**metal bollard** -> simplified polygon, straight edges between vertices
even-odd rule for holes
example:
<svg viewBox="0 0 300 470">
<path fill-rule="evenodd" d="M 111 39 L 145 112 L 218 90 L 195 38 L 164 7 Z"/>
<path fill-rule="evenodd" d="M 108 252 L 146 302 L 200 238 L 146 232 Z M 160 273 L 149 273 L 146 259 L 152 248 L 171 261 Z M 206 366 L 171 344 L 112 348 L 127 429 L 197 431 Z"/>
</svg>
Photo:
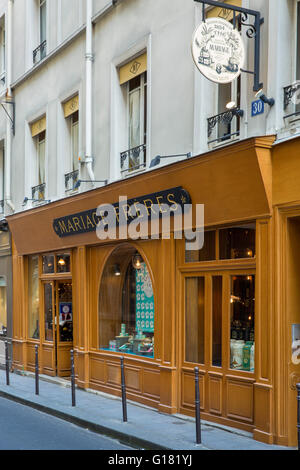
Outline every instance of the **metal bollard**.
<svg viewBox="0 0 300 470">
<path fill-rule="evenodd" d="M 9 387 L 10 384 L 9 373 L 9 364 L 8 347 L 8 341 L 5 341 L 5 354 L 6 370 L 6 383 Z"/>
<path fill-rule="evenodd" d="M 127 411 L 126 392 L 125 376 L 124 369 L 124 357 L 123 357 L 119 360 L 121 360 L 121 381 L 122 399 L 123 417 L 123 422 L 127 422 Z"/>
<path fill-rule="evenodd" d="M 74 407 L 76 406 L 75 391 L 75 377 L 74 360 L 74 352 L 75 351 L 71 350 L 71 382 L 72 400 L 72 406 Z"/>
<path fill-rule="evenodd" d="M 39 367 L 38 350 L 38 345 L 35 345 L 35 394 L 38 395 L 39 395 Z"/>
<path fill-rule="evenodd" d="M 298 450 L 300 450 L 300 384 L 299 382 L 296 386 L 297 390 L 297 420 L 298 438 Z"/>
<path fill-rule="evenodd" d="M 195 366 L 194 372 L 195 370 L 195 405 L 196 425 L 196 442 L 197 444 L 201 444 L 201 428 L 200 407 L 200 403 L 199 382 L 199 368 Z"/>
</svg>

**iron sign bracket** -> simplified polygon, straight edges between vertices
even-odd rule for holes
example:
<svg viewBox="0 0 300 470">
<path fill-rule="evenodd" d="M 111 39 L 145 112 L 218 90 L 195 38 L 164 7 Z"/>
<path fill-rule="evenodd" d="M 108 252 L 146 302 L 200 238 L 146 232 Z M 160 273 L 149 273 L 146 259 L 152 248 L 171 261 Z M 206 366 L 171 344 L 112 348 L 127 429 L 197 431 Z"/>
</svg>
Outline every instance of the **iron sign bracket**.
<svg viewBox="0 0 300 470">
<path fill-rule="evenodd" d="M 253 91 L 256 92 L 263 88 L 263 84 L 260 80 L 260 37 L 261 39 L 260 29 L 264 21 L 259 11 L 252 10 L 214 0 L 194 0 L 195 2 L 202 3 L 203 22 L 206 18 L 205 5 L 209 5 L 220 8 L 224 10 L 229 10 L 233 11 L 233 23 L 234 29 L 236 26 L 236 13 L 241 14 L 241 25 L 247 27 L 246 35 L 250 39 L 254 38 L 255 42 L 254 57 L 254 71 L 252 71 L 241 69 L 242 72 L 254 75 L 254 82 Z M 248 23 L 248 16 L 254 17 L 254 23 L 252 24 Z"/>
<path fill-rule="evenodd" d="M 11 123 L 11 127 L 13 135 L 15 135 L 15 102 L 11 100 L 1 101 L 0 103 L 4 111 Z M 12 107 L 12 115 L 8 113 L 8 112 L 4 104 L 13 106 Z"/>
</svg>

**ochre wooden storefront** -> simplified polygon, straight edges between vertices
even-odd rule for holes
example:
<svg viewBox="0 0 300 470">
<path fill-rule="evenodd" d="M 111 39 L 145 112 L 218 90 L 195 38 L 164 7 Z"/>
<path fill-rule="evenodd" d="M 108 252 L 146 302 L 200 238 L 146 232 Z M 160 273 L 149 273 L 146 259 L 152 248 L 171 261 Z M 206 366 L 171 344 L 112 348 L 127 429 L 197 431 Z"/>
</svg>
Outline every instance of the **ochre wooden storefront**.
<svg viewBox="0 0 300 470">
<path fill-rule="evenodd" d="M 120 352 L 104 347 L 103 330 L 110 331 L 115 327 L 106 312 L 117 312 L 122 302 L 126 275 L 124 267 L 134 251 L 141 255 L 151 279 L 155 309 L 154 324 L 154 358 L 124 352 L 128 398 L 169 413 L 179 412 L 194 416 L 194 367 L 199 366 L 202 418 L 253 432 L 254 438 L 266 442 L 294 445 L 296 438 L 296 394 L 290 383 L 299 373 L 299 366 L 290 364 L 290 323 L 300 323 L 300 311 L 294 309 L 298 293 L 295 280 L 290 284 L 285 269 L 297 271 L 292 262 L 294 250 L 298 250 L 297 233 L 300 211 L 300 193 L 290 196 L 299 201 L 299 208 L 284 208 L 279 175 L 287 164 L 280 152 L 283 146 L 273 147 L 274 137 L 248 140 L 190 159 L 63 200 L 9 217 L 8 221 L 14 241 L 13 260 L 14 306 L 13 363 L 15 368 L 34 370 L 34 345 L 40 345 L 41 371 L 53 375 L 67 375 L 70 346 L 75 350 L 77 384 L 83 388 L 92 388 L 120 396 Z M 54 219 L 89 210 L 105 203 L 115 204 L 124 194 L 130 199 L 180 186 L 188 192 L 193 204 L 204 204 L 206 232 L 214 233 L 214 258 L 202 261 L 186 258 L 185 241 L 173 238 L 149 240 L 98 240 L 95 231 L 59 238 L 52 227 Z M 52 309 L 60 293 L 60 283 L 72 283 L 73 342 L 68 344 L 58 341 L 56 345 L 45 337 L 45 324 L 40 323 L 40 338 L 28 338 L 28 261 L 38 255 L 39 271 L 38 277 L 40 318 L 44 317 L 43 291 L 53 296 Z M 238 370 L 231 367 L 231 303 L 240 298 L 231 290 L 234 285 L 255 289 L 255 314 L 255 370 Z M 224 231 L 233 227 L 251 228 L 255 236 L 255 251 L 244 258 L 221 256 L 220 240 Z M 62 254 L 70 254 L 70 272 L 44 274 L 42 264 L 46 255 L 58 263 Z M 109 266 L 121 268 L 118 277 L 111 275 Z M 201 334 L 193 338 L 194 325 L 200 326 Z M 64 359 L 60 368 L 55 357 L 60 346 L 59 357 Z M 296 219 L 289 226 L 289 212 Z M 104 299 L 108 290 L 116 294 Z M 288 249 L 287 230 L 292 242 Z M 202 320 L 195 316 L 194 312 L 201 312 Z M 294 189 L 287 183 L 286 193 Z M 197 355 L 192 348 L 197 343 Z"/>
</svg>

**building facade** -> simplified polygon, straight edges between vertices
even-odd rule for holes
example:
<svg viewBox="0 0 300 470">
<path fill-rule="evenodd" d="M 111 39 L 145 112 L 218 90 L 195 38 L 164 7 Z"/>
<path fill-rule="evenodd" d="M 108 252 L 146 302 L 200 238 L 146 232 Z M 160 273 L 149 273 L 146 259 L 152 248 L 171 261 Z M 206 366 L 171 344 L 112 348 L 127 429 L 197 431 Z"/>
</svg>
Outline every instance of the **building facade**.
<svg viewBox="0 0 300 470">
<path fill-rule="evenodd" d="M 220 6 L 180 0 L 150 2 L 146 0 L 52 0 L 0 1 L 0 34 L 1 68 L 0 166 L 3 200 L 3 254 L 0 258 L 1 295 L 7 303 L 4 328 L 9 324 L 14 368 L 34 370 L 34 346 L 39 344 L 41 372 L 64 377 L 70 375 L 70 349 L 75 351 L 77 385 L 120 395 L 120 354 L 125 356 L 128 397 L 166 412 L 194 415 L 194 366 L 199 367 L 202 415 L 205 419 L 250 431 L 256 439 L 271 443 L 296 445 L 296 383 L 300 381 L 300 372 L 295 345 L 300 341 L 297 261 L 300 197 L 298 186 L 300 139 L 298 92 L 300 76 L 300 2 L 293 0 L 230 0 Z M 157 205 L 162 216 L 165 203 L 179 210 L 184 201 L 204 205 L 204 248 L 188 250 L 188 241 L 177 237 L 174 214 L 170 238 L 163 236 L 159 223 L 153 239 L 133 239 L 129 234 L 101 240 L 97 230 L 100 204 L 117 204 L 121 195 L 129 201 L 123 208 L 126 225 L 133 219 L 131 204 L 144 203 L 149 216 Z M 217 85 L 200 74 L 191 57 L 192 34 L 203 19 L 218 17 L 234 24 L 243 38 L 246 58 L 242 74 L 230 84 Z M 253 14 L 260 14 L 259 26 L 253 27 Z M 231 6 L 245 9 L 240 16 Z"/>
</svg>

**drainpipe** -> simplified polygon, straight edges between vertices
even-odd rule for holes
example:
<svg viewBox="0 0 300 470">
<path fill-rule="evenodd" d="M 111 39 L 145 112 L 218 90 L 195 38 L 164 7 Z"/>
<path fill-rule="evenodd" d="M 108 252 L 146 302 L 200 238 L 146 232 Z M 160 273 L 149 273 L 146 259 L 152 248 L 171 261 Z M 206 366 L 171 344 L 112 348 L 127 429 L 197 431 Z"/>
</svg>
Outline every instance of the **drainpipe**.
<svg viewBox="0 0 300 470">
<path fill-rule="evenodd" d="M 4 198 L 6 203 L 10 208 L 15 213 L 15 208 L 12 202 L 11 197 L 11 169 L 12 147 L 12 134 L 11 123 L 9 119 L 7 119 L 6 141 L 5 164 L 5 191 Z M 13 4 L 13 0 L 8 0 L 7 27 L 7 65 L 6 70 L 7 92 L 7 101 L 13 100 L 12 93 L 11 85 L 12 81 L 12 24 Z M 11 114 L 13 109 L 10 109 Z"/>
<path fill-rule="evenodd" d="M 85 161 L 87 170 L 90 178 L 94 185 L 95 176 L 93 170 L 92 143 L 92 67 L 93 61 L 92 38 L 93 40 L 92 31 L 93 0 L 86 0 L 86 52 L 85 56 L 86 62 L 86 144 Z"/>
<path fill-rule="evenodd" d="M 84 162 L 85 164 L 91 181 L 94 187 L 95 176 L 93 169 L 92 142 L 92 104 L 93 100 L 92 93 L 92 67 L 94 58 L 93 51 L 93 22 L 97 22 L 116 6 L 120 0 L 111 0 L 96 16 L 96 18 L 93 18 L 93 0 L 86 0 L 86 52 L 85 56 L 86 62 L 86 149 Z"/>
</svg>

